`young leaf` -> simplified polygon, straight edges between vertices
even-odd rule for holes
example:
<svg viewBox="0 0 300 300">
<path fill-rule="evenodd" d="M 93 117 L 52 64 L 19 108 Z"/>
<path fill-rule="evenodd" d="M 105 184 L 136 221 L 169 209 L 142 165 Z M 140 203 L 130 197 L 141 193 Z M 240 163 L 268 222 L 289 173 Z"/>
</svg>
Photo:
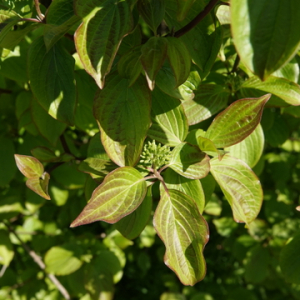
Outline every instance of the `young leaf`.
<svg viewBox="0 0 300 300">
<path fill-rule="evenodd" d="M 156 32 L 157 28 L 163 20 L 165 12 L 165 1 L 167 0 L 139 0 L 137 4 L 137 7 L 140 14 L 149 27 L 151 28 L 156 36 Z"/>
<path fill-rule="evenodd" d="M 166 252 L 164 258 L 166 265 L 176 273 L 182 283 L 186 285 L 193 285 L 202 280 L 205 275 L 206 269 L 204 258 L 202 253 L 209 237 L 208 227 L 206 222 L 200 213 L 196 204 L 193 199 L 181 192 L 176 190 L 169 190 L 169 194 L 165 193 L 162 196 L 154 215 L 154 226 L 158 234 L 166 246 Z"/>
<path fill-rule="evenodd" d="M 230 95 L 230 91 L 226 87 L 213 84 L 201 84 L 195 92 L 195 96 L 193 99 L 189 99 L 181 102 L 188 120 L 189 125 L 193 125 L 201 122 L 209 118 L 213 115 L 221 110 L 226 107 Z"/>
<path fill-rule="evenodd" d="M 206 138 L 210 139 L 215 144 L 217 148 L 221 148 L 228 147 L 242 141 L 244 139 L 255 130 L 261 119 L 263 108 L 266 103 L 269 99 L 271 95 L 267 94 L 259 98 L 242 99 L 234 102 L 222 112 L 216 116 L 212 123 L 209 127 L 206 133 Z"/>
<path fill-rule="evenodd" d="M 300 42 L 300 33 L 298 23 L 300 16 L 300 2 L 297 0 L 292 0 L 287 3 L 277 0 L 270 1 L 268 0 L 252 0 L 251 4 L 247 1 L 233 0 L 230 2 L 231 14 L 231 25 L 234 43 L 243 63 L 253 72 L 263 80 L 290 60 L 298 50 Z"/>
<path fill-rule="evenodd" d="M 186 81 L 189 75 L 191 66 L 191 58 L 187 49 L 185 45 L 180 39 L 172 37 L 167 37 L 166 39 L 168 44 L 167 49 L 167 56 L 175 76 L 176 82 L 176 87 L 177 87 L 182 84 Z"/>
<path fill-rule="evenodd" d="M 159 89 L 155 89 L 152 94 L 152 125 L 147 133 L 149 137 L 158 141 L 166 145 L 175 146 L 184 141 L 185 138 L 188 132 L 188 126 L 187 121 L 179 100 L 173 98 L 163 93 Z"/>
<path fill-rule="evenodd" d="M 208 173 L 210 168 L 209 161 L 209 157 L 197 147 L 186 143 L 181 143 L 174 148 L 172 152 L 170 161 L 169 165 L 171 169 L 172 169 L 179 174 L 187 178 L 194 179 L 199 179 L 205 177 Z"/>
<path fill-rule="evenodd" d="M 255 174 L 246 163 L 236 158 L 225 155 L 221 161 L 216 158 L 211 159 L 210 164 L 211 167 L 210 171 L 220 186 L 225 196 L 232 208 L 234 220 L 237 222 L 250 223 L 256 218 L 260 210 L 262 204 L 263 196 L 262 188 L 260 182 Z"/>
<path fill-rule="evenodd" d="M 251 169 L 252 168 L 256 165 L 260 158 L 263 152 L 264 146 L 264 134 L 261 125 L 259 124 L 255 130 L 246 138 L 241 142 L 227 148 L 225 148 L 225 151 L 228 151 L 229 155 L 240 159 L 247 163 Z"/>
<path fill-rule="evenodd" d="M 108 82 L 106 88 L 98 93 L 95 100 L 94 109 L 94 114 L 99 124 L 101 135 L 102 143 L 108 154 L 113 161 L 120 166 L 126 166 L 124 165 L 134 166 L 137 162 L 142 149 L 144 140 L 148 129 L 151 123 L 150 114 L 150 108 L 151 96 L 145 81 L 141 78 L 132 86 L 128 88 L 128 80 L 120 77 L 114 74 L 113 78 Z"/>
<path fill-rule="evenodd" d="M 71 227 L 74 227 L 91 223 L 97 221 L 104 221 L 108 223 L 115 223 L 122 218 L 134 211 L 142 203 L 147 191 L 147 185 L 141 174 L 135 169 L 131 167 L 123 167 L 117 169 L 106 176 L 103 182 L 93 193 L 91 199 L 77 218 L 72 222 Z"/>
<path fill-rule="evenodd" d="M 116 227 L 119 232 L 125 237 L 130 240 L 134 239 L 139 236 L 142 231 L 143 231 L 149 220 L 151 215 L 152 209 L 152 195 L 151 186 L 149 186 L 147 190 L 147 193 L 142 203 L 141 204 L 135 211 L 128 215 L 123 218 L 116 223 Z"/>
<path fill-rule="evenodd" d="M 197 137 L 197 143 L 201 151 L 202 151 L 208 154 L 209 155 L 215 156 L 218 155 L 219 159 L 222 159 L 226 152 L 223 151 L 216 148 L 215 144 L 210 140 L 201 135 Z"/>
<path fill-rule="evenodd" d="M 177 190 L 191 197 L 197 205 L 198 209 L 202 215 L 204 209 L 205 203 L 205 197 L 203 189 L 200 181 L 198 180 L 189 179 L 182 176 L 173 171 L 173 170 L 169 168 L 163 173 L 163 177 L 167 187 L 169 189 Z"/>
<path fill-rule="evenodd" d="M 155 84 L 155 78 L 158 72 L 162 66 L 167 56 L 168 43 L 165 38 L 159 37 L 152 37 L 142 46 L 141 51 L 142 52 L 141 57 L 141 62 L 145 71 L 146 76 L 149 88 L 153 91 Z"/>
<path fill-rule="evenodd" d="M 16 154 L 14 155 L 16 162 L 17 166 L 20 171 L 25 177 L 30 178 L 38 178 L 42 176 L 44 172 L 44 168 L 42 164 L 36 158 L 29 156 L 28 156 Z"/>
<path fill-rule="evenodd" d="M 48 53 L 42 37 L 40 37 L 33 42 L 29 50 L 28 65 L 30 83 L 32 91 L 40 105 L 54 118 L 71 125 L 74 123 L 74 113 L 76 100 L 74 78 L 74 60 L 72 56 L 62 48 L 63 47 L 59 44 L 54 45 Z"/>
<path fill-rule="evenodd" d="M 130 8 L 128 1 L 114 0 L 75 0 L 74 5 L 76 14 L 83 19 L 83 23 L 80 25 L 75 34 L 75 43 L 77 51 L 86 71 L 93 77 L 98 85 L 102 89 L 104 86 L 105 76 L 109 73 L 116 54 L 123 37 L 129 33 L 132 28 L 132 18 Z"/>
<path fill-rule="evenodd" d="M 48 187 L 50 176 L 48 173 L 44 172 L 41 177 L 39 177 L 29 178 L 26 182 L 26 186 L 40 196 L 48 200 L 52 200 L 51 199 L 48 193 Z"/>
<path fill-rule="evenodd" d="M 272 76 L 270 76 L 267 80 L 263 81 L 256 77 L 252 77 L 248 80 L 243 83 L 241 87 L 241 93 L 244 95 L 251 93 L 251 90 L 257 91 L 261 91 L 261 95 L 265 92 L 274 94 L 273 95 L 267 105 L 283 106 L 281 105 L 292 105 L 296 106 L 300 105 L 300 87 L 299 85 L 284 78 L 280 78 Z"/>
</svg>

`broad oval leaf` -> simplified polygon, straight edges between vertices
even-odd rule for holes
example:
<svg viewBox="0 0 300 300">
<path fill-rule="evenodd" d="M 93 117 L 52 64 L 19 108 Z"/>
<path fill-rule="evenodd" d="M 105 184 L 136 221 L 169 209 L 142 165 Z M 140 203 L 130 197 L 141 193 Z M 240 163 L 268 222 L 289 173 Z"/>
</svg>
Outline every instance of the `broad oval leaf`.
<svg viewBox="0 0 300 300">
<path fill-rule="evenodd" d="M 29 188 L 34 192 L 40 196 L 48 200 L 52 200 L 51 199 L 48 193 L 48 186 L 50 178 L 50 175 L 46 172 L 44 172 L 41 176 L 41 177 L 28 178 L 28 179 L 26 182 L 26 186 Z"/>
<path fill-rule="evenodd" d="M 152 94 L 152 125 L 148 132 L 148 136 L 166 145 L 175 146 L 184 141 L 188 132 L 188 126 L 186 118 L 183 110 L 179 100 L 173 98 L 163 93 L 159 89 L 155 89 Z"/>
<path fill-rule="evenodd" d="M 253 90 L 261 91 L 261 95 L 265 92 L 274 94 L 273 95 L 267 105 L 283 106 L 281 105 L 292 105 L 296 106 L 300 105 L 300 87 L 298 84 L 288 80 L 284 78 L 279 78 L 274 76 L 270 76 L 267 80 L 263 81 L 256 77 L 252 77 L 248 80 L 243 83 L 241 87 L 241 91 L 242 95 L 246 95 Z"/>
<path fill-rule="evenodd" d="M 77 51 L 86 71 L 93 77 L 98 85 L 102 89 L 104 86 L 105 76 L 109 73 L 116 54 L 123 37 L 129 33 L 132 28 L 132 18 L 130 8 L 128 1 L 116 0 L 77 0 L 74 2 L 76 14 L 83 19 L 83 23 L 79 27 L 75 33 L 75 43 Z"/>
<path fill-rule="evenodd" d="M 181 102 L 184 109 L 189 125 L 193 125 L 201 122 L 209 118 L 221 110 L 226 107 L 230 95 L 230 91 L 226 87 L 213 84 L 201 84 L 198 88 L 194 93 L 195 95 L 193 99 L 189 99 Z"/>
<path fill-rule="evenodd" d="M 74 66 L 75 62 L 72 56 L 59 44 L 54 45 L 48 52 L 44 43 L 43 37 L 40 37 L 33 42 L 29 50 L 28 65 L 30 83 L 32 91 L 40 105 L 54 118 L 71 125 L 74 123 L 74 115 L 76 99 L 76 96 L 74 80 Z"/>
<path fill-rule="evenodd" d="M 199 179 L 205 177 L 208 173 L 210 169 L 209 161 L 209 157 L 197 147 L 187 143 L 181 143 L 174 148 L 171 154 L 171 158 L 169 164 L 170 168 L 179 174 L 187 178 L 194 179 Z"/>
<path fill-rule="evenodd" d="M 194 200 L 201 214 L 202 214 L 205 206 L 205 197 L 203 189 L 200 180 L 189 179 L 184 177 L 180 175 L 171 169 L 169 168 L 165 171 L 164 171 L 162 175 L 166 184 L 167 188 L 180 191 L 189 196 Z"/>
<path fill-rule="evenodd" d="M 188 12 L 196 0 L 177 0 L 178 7 L 177 12 L 177 20 L 180 21 L 184 20 Z"/>
<path fill-rule="evenodd" d="M 288 62 L 296 53 L 299 47 L 300 41 L 299 21 L 300 17 L 300 2 L 297 0 L 293 0 L 286 2 L 279 0 L 252 0 L 245 1 L 235 0 L 231 0 L 230 4 L 231 12 L 231 25 L 234 43 L 243 62 L 248 68 L 262 79 L 266 79 L 268 76 Z"/>
<path fill-rule="evenodd" d="M 233 211 L 233 216 L 236 222 L 240 222 L 249 224 L 256 218 L 260 210 L 262 204 L 263 196 L 262 188 L 259 180 L 255 174 L 246 163 L 236 158 L 225 155 L 221 161 L 214 157 L 210 162 L 211 169 L 210 170 L 212 174 L 220 186 Z"/>
<path fill-rule="evenodd" d="M 104 221 L 108 223 L 115 223 L 122 218 L 134 211 L 142 203 L 147 191 L 147 185 L 142 175 L 135 169 L 131 167 L 123 167 L 117 169 L 106 176 L 102 184 L 96 188 L 92 195 L 91 199 L 77 218 L 72 222 L 71 227 L 74 227 L 91 223 L 97 221 Z"/>
<path fill-rule="evenodd" d="M 186 81 L 190 73 L 191 65 L 191 58 L 189 53 L 185 45 L 180 39 L 172 37 L 167 37 L 166 39 L 168 44 L 167 49 L 167 54 L 170 65 L 172 67 L 174 75 L 175 75 L 176 83 L 176 87 L 177 87 L 182 84 Z"/>
<path fill-rule="evenodd" d="M 233 103 L 227 108 L 222 112 L 216 116 L 212 123 L 209 127 L 206 133 L 206 138 L 210 139 L 215 144 L 217 148 L 221 148 L 228 147 L 242 141 L 244 139 L 255 130 L 261 119 L 263 108 L 266 103 L 269 99 L 271 95 L 267 94 L 259 98 L 255 98 L 241 99 Z"/>
<path fill-rule="evenodd" d="M 139 0 L 137 4 L 137 7 L 140 14 L 149 27 L 151 28 L 156 36 L 156 32 L 157 28 L 163 20 L 165 12 L 165 1 L 167 0 Z"/>
<path fill-rule="evenodd" d="M 300 234 L 298 233 L 290 240 L 288 242 L 283 248 L 280 254 L 280 266 L 282 273 L 283 276 L 286 281 L 297 284 L 300 284 L 300 262 L 299 258 L 300 238 Z"/>
<path fill-rule="evenodd" d="M 151 186 L 149 186 L 147 190 L 147 193 L 142 203 L 141 204 L 135 211 L 128 215 L 123 218 L 116 223 L 116 227 L 119 232 L 125 237 L 128 239 L 134 239 L 139 236 L 144 229 L 148 222 L 150 218 L 152 210 L 152 195 Z"/>
<path fill-rule="evenodd" d="M 124 165 L 134 166 L 139 159 L 140 154 L 142 150 L 143 144 L 147 131 L 151 124 L 150 113 L 150 108 L 151 96 L 145 81 L 141 78 L 132 86 L 128 87 L 129 80 L 120 77 L 115 74 L 111 80 L 107 84 L 106 88 L 97 94 L 94 104 L 94 114 L 101 130 L 101 138 L 103 146 L 110 157 L 114 162 L 120 166 L 126 166 Z"/>
<path fill-rule="evenodd" d="M 247 165 L 248 165 L 252 168 L 256 165 L 260 158 L 263 152 L 264 146 L 264 134 L 261 125 L 259 124 L 255 130 L 246 138 L 243 141 L 225 149 L 225 151 L 228 151 L 230 156 L 232 156 L 240 159 L 247 163 Z"/>
<path fill-rule="evenodd" d="M 152 37 L 142 46 L 141 51 L 141 62 L 145 71 L 146 76 L 149 88 L 153 91 L 155 84 L 155 78 L 158 72 L 162 66 L 167 56 L 168 43 L 165 38 L 159 37 Z"/>
<path fill-rule="evenodd" d="M 30 178 L 37 178 L 41 177 L 44 172 L 44 168 L 42 164 L 36 158 L 29 156 L 28 156 L 16 154 L 14 155 L 16 162 L 17 166 L 20 171 L 25 177 Z"/>
<path fill-rule="evenodd" d="M 153 221 L 156 230 L 166 247 L 166 252 L 164 258 L 166 265 L 176 273 L 182 283 L 186 285 L 193 285 L 202 280 L 205 275 L 206 271 L 205 261 L 202 253 L 209 237 L 208 225 L 200 213 L 196 204 L 192 198 L 177 190 L 169 190 L 168 194 L 164 192 L 156 209 Z"/>
</svg>

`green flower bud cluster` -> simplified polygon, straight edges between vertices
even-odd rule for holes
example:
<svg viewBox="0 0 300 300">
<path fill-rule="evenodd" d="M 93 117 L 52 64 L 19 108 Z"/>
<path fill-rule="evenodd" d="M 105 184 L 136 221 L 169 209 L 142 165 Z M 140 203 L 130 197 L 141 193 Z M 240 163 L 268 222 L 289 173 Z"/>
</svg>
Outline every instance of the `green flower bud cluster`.
<svg viewBox="0 0 300 300">
<path fill-rule="evenodd" d="M 163 147 L 159 142 L 158 146 L 153 139 L 152 144 L 149 140 L 148 144 L 145 144 L 144 149 L 141 155 L 141 158 L 140 163 L 146 166 L 150 166 L 154 169 L 158 169 L 164 165 L 168 164 L 170 159 L 171 152 L 170 147 L 169 147 L 165 145 Z"/>
</svg>

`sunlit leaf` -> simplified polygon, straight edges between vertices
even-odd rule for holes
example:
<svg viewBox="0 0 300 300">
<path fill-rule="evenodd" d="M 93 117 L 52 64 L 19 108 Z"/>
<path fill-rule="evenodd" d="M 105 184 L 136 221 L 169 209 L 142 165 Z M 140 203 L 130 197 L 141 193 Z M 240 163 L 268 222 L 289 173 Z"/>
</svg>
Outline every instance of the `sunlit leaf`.
<svg viewBox="0 0 300 300">
<path fill-rule="evenodd" d="M 14 253 L 12 244 L 9 237 L 9 233 L 3 230 L 0 230 L 0 265 L 3 265 L 8 266 L 13 258 L 14 257 Z"/>
<path fill-rule="evenodd" d="M 26 186 L 36 193 L 40 196 L 48 200 L 50 200 L 50 197 L 48 193 L 48 187 L 50 176 L 48 173 L 44 172 L 41 176 L 41 177 L 28 178 L 28 179 L 26 182 Z"/>
<path fill-rule="evenodd" d="M 158 234 L 163 241 L 166 247 L 166 251 L 164 259 L 166 265 L 176 273 L 182 283 L 186 285 L 193 285 L 204 278 L 206 268 L 204 258 L 202 252 L 209 238 L 208 227 L 206 222 L 200 213 L 195 202 L 190 197 L 179 191 L 175 190 L 169 190 L 168 195 L 166 192 L 162 195 L 154 216 L 154 225 Z"/>
<path fill-rule="evenodd" d="M 41 177 L 44 172 L 44 168 L 42 164 L 35 158 L 30 156 L 16 154 L 14 155 L 16 162 L 17 166 L 20 171 L 25 177 L 30 178 L 37 178 Z"/>
</svg>

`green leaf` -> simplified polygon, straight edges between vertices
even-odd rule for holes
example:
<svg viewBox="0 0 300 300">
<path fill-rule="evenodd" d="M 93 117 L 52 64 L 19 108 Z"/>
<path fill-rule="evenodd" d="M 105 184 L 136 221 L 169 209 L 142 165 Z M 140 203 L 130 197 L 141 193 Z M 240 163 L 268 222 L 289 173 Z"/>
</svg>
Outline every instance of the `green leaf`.
<svg viewBox="0 0 300 300">
<path fill-rule="evenodd" d="M 148 222 L 150 218 L 152 210 L 152 195 L 151 186 L 149 186 L 147 190 L 147 193 L 143 201 L 139 207 L 134 211 L 117 222 L 116 225 L 117 230 L 125 237 L 130 240 L 134 239 L 139 236 L 144 229 Z"/>
<path fill-rule="evenodd" d="M 177 12 L 177 20 L 179 21 L 183 21 L 187 15 L 187 14 L 191 8 L 195 1 L 196 0 L 177 0 L 178 7 Z"/>
<path fill-rule="evenodd" d="M 206 269 L 204 258 L 202 252 L 208 240 L 209 236 L 207 223 L 201 215 L 196 204 L 193 199 L 181 192 L 176 190 L 169 190 L 169 194 L 163 193 L 155 213 L 153 222 L 156 230 L 166 247 L 166 252 L 164 258 L 166 265 L 175 272 L 182 283 L 186 285 L 193 285 L 202 280 L 205 275 Z"/>
<path fill-rule="evenodd" d="M 250 223 L 257 217 L 261 207 L 263 198 L 263 194 L 260 182 L 257 177 L 247 164 L 238 159 L 225 155 L 220 162 L 217 158 L 211 159 L 210 164 L 211 167 L 210 171 L 220 186 L 225 196 L 232 208 L 234 220 L 237 222 Z"/>
<path fill-rule="evenodd" d="M 75 2 L 72 0 L 54 0 L 56 1 L 52 1 L 47 11 L 46 18 L 46 23 L 49 24 L 61 25 L 63 24 L 74 16 L 73 2 Z"/>
<path fill-rule="evenodd" d="M 56 145 L 59 138 L 66 128 L 66 124 L 59 122 L 51 117 L 40 105 L 32 96 L 31 107 L 31 112 L 32 118 L 37 128 L 41 135 L 45 137 L 52 145 Z"/>
<path fill-rule="evenodd" d="M 204 209 L 205 203 L 205 197 L 203 189 L 201 184 L 199 180 L 195 180 L 186 178 L 178 174 L 171 169 L 169 168 L 162 174 L 165 182 L 168 189 L 178 190 L 191 197 L 197 205 L 198 209 L 202 215 Z"/>
<path fill-rule="evenodd" d="M 287 4 L 279 0 L 270 1 L 266 0 L 258 0 L 246 1 L 232 0 L 230 4 L 231 12 L 231 25 L 233 38 L 235 45 L 243 63 L 253 72 L 263 80 L 290 60 L 296 53 L 299 47 L 300 41 L 300 33 L 298 23 L 300 16 L 300 2 L 297 0 L 291 0 Z"/>
<path fill-rule="evenodd" d="M 141 203 L 146 195 L 147 189 L 146 183 L 141 174 L 135 169 L 131 167 L 123 167 L 117 169 L 106 176 L 103 183 L 93 192 L 91 199 L 77 218 L 72 222 L 71 227 L 74 227 L 98 221 L 104 221 L 108 223 L 115 223 L 122 218 L 134 211 Z"/>
<path fill-rule="evenodd" d="M 121 76 L 130 79 L 129 83 L 129 87 L 130 86 L 136 81 L 140 74 L 142 70 L 142 66 L 140 60 L 141 52 L 141 48 L 140 46 L 136 46 L 128 52 L 121 57 L 118 63 L 118 71 Z"/>
<path fill-rule="evenodd" d="M 264 94 L 265 92 L 273 94 L 268 104 L 269 105 L 279 106 L 296 105 L 294 106 L 300 105 L 300 87 L 299 85 L 284 78 L 280 78 L 272 76 L 270 76 L 267 80 L 263 81 L 256 77 L 252 77 L 248 80 L 243 83 L 240 90 L 243 96 L 248 95 L 252 93 L 257 91 L 261 91 L 260 95 Z"/>
<path fill-rule="evenodd" d="M 28 178 L 28 180 L 26 182 L 26 186 L 39 195 L 44 198 L 48 200 L 52 200 L 51 199 L 48 193 L 48 187 L 50 176 L 48 173 L 44 172 L 40 177 Z"/>
<path fill-rule="evenodd" d="M 197 147 L 186 143 L 181 143 L 174 148 L 171 154 L 171 157 L 169 165 L 171 169 L 172 169 L 179 174 L 187 178 L 194 179 L 199 179 L 205 177 L 208 173 L 210 168 L 209 163 L 209 157 Z"/>
<path fill-rule="evenodd" d="M 149 137 L 158 141 L 166 145 L 175 146 L 184 141 L 187 135 L 188 131 L 188 126 L 186 118 L 182 107 L 179 100 L 173 98 L 163 93 L 159 89 L 155 89 L 152 94 L 152 125 L 147 133 Z"/>
<path fill-rule="evenodd" d="M 218 114 L 212 123 L 209 127 L 206 134 L 206 138 L 207 138 L 214 142 L 217 148 L 228 147 L 242 141 L 244 139 L 253 132 L 259 123 L 260 122 L 264 106 L 269 99 L 271 95 L 268 94 L 258 98 L 241 99 L 233 103 L 222 112 Z"/>
<path fill-rule="evenodd" d="M 53 151 L 48 148 L 44 147 L 35 147 L 35 148 L 31 150 L 32 155 L 40 161 L 47 162 L 52 162 L 59 161 L 59 157 L 57 157 Z"/>
<path fill-rule="evenodd" d="M 182 84 L 186 81 L 190 73 L 191 65 L 191 58 L 187 49 L 185 45 L 180 39 L 172 37 L 167 37 L 166 39 L 168 44 L 167 49 L 167 56 L 171 67 L 175 76 L 176 82 L 176 87 L 177 87 Z"/>
<path fill-rule="evenodd" d="M 113 161 L 103 159 L 95 158 L 88 158 L 83 161 L 79 164 L 78 170 L 89 174 L 93 177 L 91 178 L 100 179 L 104 179 L 104 177 L 112 171 L 117 168 L 117 165 L 112 162 Z"/>
<path fill-rule="evenodd" d="M 28 156 L 16 154 L 14 155 L 16 162 L 17 166 L 20 171 L 25 177 L 30 178 L 38 178 L 42 176 L 44 172 L 44 168 L 42 164 L 36 158 L 29 156 Z"/>
<path fill-rule="evenodd" d="M 113 161 L 121 167 L 126 165 L 133 166 L 138 162 L 146 134 L 151 122 L 150 117 L 150 93 L 144 80 L 141 78 L 132 86 L 128 88 L 128 80 L 120 77 L 115 74 L 112 79 L 108 81 L 105 89 L 99 92 L 95 99 L 94 110 L 94 114 L 101 130 L 101 135 L 102 143 L 108 154 Z"/>
<path fill-rule="evenodd" d="M 157 28 L 163 20 L 165 12 L 165 0 L 139 0 L 137 4 L 137 6 L 139 13 L 148 26 L 151 28 L 156 36 L 156 32 Z"/>
<path fill-rule="evenodd" d="M 299 65 L 294 57 L 290 62 L 286 64 L 282 67 L 273 73 L 272 75 L 276 77 L 283 78 L 284 78 L 290 81 L 297 83 L 299 78 L 299 70 L 300 72 Z"/>
<path fill-rule="evenodd" d="M 0 264 L 2 265 L 9 266 L 10 262 L 11 262 L 14 256 L 14 253 L 12 244 L 9 238 L 9 233 L 3 230 L 0 230 Z"/>
<path fill-rule="evenodd" d="M 149 88 L 153 91 L 155 84 L 155 78 L 158 72 L 162 66 L 167 56 L 168 44 L 166 39 L 161 37 L 152 37 L 142 46 L 141 51 L 141 62 L 143 66 L 146 76 Z"/>
<path fill-rule="evenodd" d="M 82 266 L 83 262 L 78 258 L 81 254 L 81 248 L 73 242 L 73 243 L 66 244 L 61 246 L 55 246 L 48 250 L 45 256 L 45 260 L 46 270 L 48 273 L 52 273 L 56 275 L 68 275 L 76 271 Z"/>
<path fill-rule="evenodd" d="M 238 158 L 244 161 L 245 162 L 252 168 L 256 165 L 260 158 L 263 152 L 264 146 L 264 134 L 262 128 L 259 124 L 253 132 L 246 138 L 243 141 L 225 149 L 225 151 L 228 151 L 231 157 L 232 156 Z"/>
<path fill-rule="evenodd" d="M 226 107 L 230 95 L 230 91 L 224 86 L 222 86 L 211 84 L 201 84 L 195 92 L 195 96 L 193 99 L 189 99 L 181 102 L 184 109 L 189 125 L 193 125 L 201 122 L 209 118 L 213 115 L 221 110 Z"/>
<path fill-rule="evenodd" d="M 219 150 L 216 147 L 214 143 L 210 140 L 206 138 L 201 135 L 200 134 L 197 138 L 197 143 L 201 151 L 202 151 L 209 155 L 214 156 L 218 156 L 219 159 L 223 159 L 222 158 L 226 153 L 225 151 Z M 201 131 L 201 129 L 199 130 L 197 130 L 196 135 L 197 137 L 199 131 Z"/>
<path fill-rule="evenodd" d="M 0 137 L 0 164 L 1 168 L 0 175 L 0 187 L 3 187 L 9 183 L 14 177 L 16 172 L 16 167 L 14 157 L 15 150 L 14 145 L 11 139 L 4 137 Z"/>
<path fill-rule="evenodd" d="M 31 16 L 32 6 L 32 0 L 13 0 L 15 1 L 9 0 L 3 0 L 1 1 L 1 5 L 4 9 L 4 7 L 10 11 L 23 17 L 29 17 Z"/>
<path fill-rule="evenodd" d="M 280 266 L 282 273 L 283 276 L 285 280 L 291 283 L 300 284 L 300 264 L 299 255 L 300 239 L 300 235 L 298 232 L 293 238 L 289 240 L 287 244 L 285 245 L 280 254 Z"/>
<path fill-rule="evenodd" d="M 64 50 L 60 44 L 56 44 L 47 52 L 42 36 L 33 42 L 29 50 L 28 63 L 28 69 L 31 86 L 32 91 L 41 106 L 54 118 L 71 125 L 74 123 L 74 114 L 76 97 L 75 93 L 74 74 L 74 60 L 72 56 Z"/>
<path fill-rule="evenodd" d="M 76 14 L 83 19 L 83 23 L 80 25 L 75 34 L 75 43 L 77 51 L 86 71 L 93 77 L 98 85 L 102 89 L 104 86 L 105 76 L 109 73 L 116 54 L 123 37 L 131 31 L 132 27 L 132 18 L 128 1 L 114 0 L 75 0 L 74 5 Z"/>
</svg>

